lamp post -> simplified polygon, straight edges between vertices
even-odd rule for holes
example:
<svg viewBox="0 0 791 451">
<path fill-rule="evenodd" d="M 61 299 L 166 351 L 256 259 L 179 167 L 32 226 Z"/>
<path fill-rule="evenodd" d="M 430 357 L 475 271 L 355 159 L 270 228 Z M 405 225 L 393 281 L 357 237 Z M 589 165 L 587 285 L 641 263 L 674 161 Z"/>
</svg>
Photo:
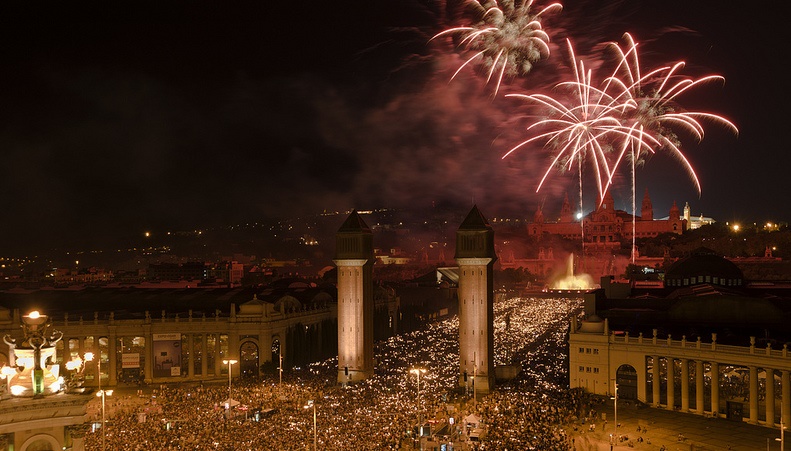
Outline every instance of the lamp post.
<svg viewBox="0 0 791 451">
<path fill-rule="evenodd" d="M 279 388 L 282 387 L 282 381 L 283 365 L 283 361 L 282 350 L 279 350 L 279 368 L 278 366 L 279 374 Z"/>
<path fill-rule="evenodd" d="M 477 394 L 475 386 L 475 379 L 477 375 L 477 359 L 474 364 L 474 369 L 473 374 L 472 381 L 474 408 L 477 408 Z"/>
<path fill-rule="evenodd" d="M 106 436 L 106 432 L 105 428 L 106 424 L 105 416 L 106 412 L 105 402 L 106 396 L 111 396 L 114 390 L 99 390 L 96 394 L 97 397 L 101 397 L 101 416 L 102 422 L 101 426 L 102 432 L 102 450 L 105 450 Z"/>
<path fill-rule="evenodd" d="M 614 396 L 611 398 L 614 402 L 614 435 L 617 440 L 617 429 L 618 425 L 617 418 L 617 408 L 618 390 L 617 381 L 613 379 L 614 383 Z"/>
<path fill-rule="evenodd" d="M 227 404 L 227 408 L 229 412 L 232 406 L 231 386 L 232 380 L 232 365 L 238 363 L 238 361 L 234 359 L 223 359 L 222 363 L 228 365 L 228 377 L 229 395 Z"/>
<path fill-rule="evenodd" d="M 314 451 L 317 451 L 317 421 L 316 406 L 313 400 L 308 400 L 306 405 L 303 406 L 304 409 L 308 409 L 312 407 L 313 409 L 313 433 Z"/>
<path fill-rule="evenodd" d="M 421 432 L 422 422 L 422 408 L 420 388 L 420 375 L 425 374 L 426 370 L 425 368 L 410 368 L 410 373 L 417 375 L 417 393 L 418 425 L 418 437 L 422 436 L 422 430 Z M 422 439 L 421 442 L 420 440 L 422 450 Z"/>
<path fill-rule="evenodd" d="M 420 376 L 421 374 L 425 374 L 426 370 L 427 369 L 421 368 L 412 368 L 411 370 L 410 368 L 410 373 L 415 374 L 417 377 L 417 388 L 418 406 L 418 410 L 422 410 L 421 400 L 420 387 Z"/>
</svg>

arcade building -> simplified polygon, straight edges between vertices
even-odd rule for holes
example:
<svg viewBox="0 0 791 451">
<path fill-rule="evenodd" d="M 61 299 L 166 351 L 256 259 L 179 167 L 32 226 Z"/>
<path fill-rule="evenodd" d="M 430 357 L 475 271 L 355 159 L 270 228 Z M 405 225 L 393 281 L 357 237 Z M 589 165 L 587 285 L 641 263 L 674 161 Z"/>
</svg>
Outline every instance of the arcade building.
<svg viewBox="0 0 791 451">
<path fill-rule="evenodd" d="M 667 268 L 665 286 L 660 288 L 639 288 L 603 277 L 600 289 L 584 295 L 584 318 L 572 320 L 569 338 L 569 381 L 572 388 L 582 388 L 591 393 L 639 401 L 657 408 L 725 418 L 773 427 L 791 423 L 791 353 L 787 347 L 791 339 L 787 326 L 791 316 L 791 289 L 761 284 L 750 284 L 735 264 L 707 249 L 701 248 Z"/>
<path fill-rule="evenodd" d="M 86 385 L 97 386 L 100 377 L 104 387 L 125 384 L 227 380 L 229 368 L 222 360 L 238 360 L 230 369 L 233 377 L 257 377 L 263 365 L 279 366 L 281 357 L 285 368 L 337 355 L 337 304 L 334 292 L 292 280 L 291 287 L 285 292 L 236 288 L 165 290 L 132 289 L 128 290 L 104 289 L 65 292 L 54 290 L 17 295 L 3 294 L 0 298 L 17 307 L 13 309 L 0 307 L 0 334 L 18 337 L 22 314 L 30 303 L 19 298 L 36 299 L 42 311 L 49 312 L 53 328 L 63 333 L 63 338 L 55 344 L 51 361 L 61 367 L 61 374 L 67 374 L 65 364 L 90 352 L 98 358 L 85 371 Z M 393 334 L 397 330 L 398 300 L 393 291 L 377 286 L 372 292 L 373 316 L 380 334 Z M 12 356 L 0 349 L 0 366 L 11 364 Z M 106 304 L 107 298 L 119 303 L 113 309 Z M 62 305 L 74 306 L 69 310 L 63 310 Z M 169 306 L 168 310 L 158 308 Z"/>
</svg>

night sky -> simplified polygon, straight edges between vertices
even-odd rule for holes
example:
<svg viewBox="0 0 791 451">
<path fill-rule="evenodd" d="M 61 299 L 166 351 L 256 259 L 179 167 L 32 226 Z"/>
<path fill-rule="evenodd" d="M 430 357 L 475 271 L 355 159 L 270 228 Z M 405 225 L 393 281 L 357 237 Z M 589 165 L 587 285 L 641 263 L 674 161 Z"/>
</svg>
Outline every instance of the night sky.
<svg viewBox="0 0 791 451">
<path fill-rule="evenodd" d="M 738 137 L 718 125 L 707 125 L 703 143 L 685 137 L 682 149 L 697 170 L 703 188 L 700 198 L 681 164 L 666 154 L 657 154 L 637 171 L 638 194 L 650 190 L 656 217 L 665 216 L 673 201 L 720 221 L 790 221 L 791 179 L 787 140 L 788 79 L 781 67 L 789 61 L 785 18 L 769 0 L 747 4 L 720 0 L 565 2 L 563 12 L 546 16 L 543 24 L 552 41 L 552 55 L 524 76 L 507 80 L 497 97 L 482 75 L 468 68 L 449 81 L 463 60 L 446 39 L 429 43 L 429 37 L 452 25 L 466 23 L 456 4 L 421 0 L 370 0 L 339 2 L 54 2 L 50 5 L 4 7 L 0 14 L 0 188 L 1 197 L 0 255 L 21 255 L 53 248 L 105 247 L 119 238 L 166 231 L 213 227 L 271 218 L 303 216 L 329 210 L 429 207 L 433 204 L 456 205 L 465 212 L 474 201 L 487 216 L 531 216 L 538 204 L 557 215 L 564 191 L 577 198 L 576 174 L 554 173 L 539 194 L 534 191 L 550 160 L 540 146 L 525 149 L 502 161 L 500 157 L 523 138 L 529 122 L 520 103 L 502 94 L 546 91 L 570 74 L 564 44 L 567 37 L 593 66 L 602 56 L 601 45 L 630 31 L 640 43 L 645 66 L 685 60 L 684 74 L 695 77 L 717 72 L 727 83 L 704 85 L 679 101 L 689 110 L 713 111 L 734 121 L 740 129 Z M 613 189 L 617 209 L 631 210 L 629 179 L 619 177 Z M 594 190 L 588 183 L 584 197 L 593 204 Z"/>
</svg>

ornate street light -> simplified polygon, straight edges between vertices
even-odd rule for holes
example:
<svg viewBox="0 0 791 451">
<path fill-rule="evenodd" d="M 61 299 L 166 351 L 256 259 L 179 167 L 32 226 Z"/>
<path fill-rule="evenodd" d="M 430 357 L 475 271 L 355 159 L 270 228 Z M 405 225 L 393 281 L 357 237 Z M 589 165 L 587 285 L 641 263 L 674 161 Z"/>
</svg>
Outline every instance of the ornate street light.
<svg viewBox="0 0 791 451">
<path fill-rule="evenodd" d="M 422 408 L 420 388 L 420 378 L 421 374 L 425 374 L 427 370 L 424 368 L 413 368 L 409 370 L 411 374 L 415 374 L 417 377 L 417 393 L 418 425 L 418 432 L 419 440 L 422 435 L 421 427 L 422 429 Z M 421 446 L 422 450 L 422 440 L 420 440 Z"/>
<path fill-rule="evenodd" d="M 107 396 L 111 396 L 114 390 L 99 390 L 96 394 L 96 396 L 101 398 L 101 418 L 102 422 L 101 426 L 102 434 L 102 450 L 105 451 L 106 439 L 106 429 L 105 431 L 106 421 L 105 417 L 106 413 L 105 400 Z"/>
</svg>

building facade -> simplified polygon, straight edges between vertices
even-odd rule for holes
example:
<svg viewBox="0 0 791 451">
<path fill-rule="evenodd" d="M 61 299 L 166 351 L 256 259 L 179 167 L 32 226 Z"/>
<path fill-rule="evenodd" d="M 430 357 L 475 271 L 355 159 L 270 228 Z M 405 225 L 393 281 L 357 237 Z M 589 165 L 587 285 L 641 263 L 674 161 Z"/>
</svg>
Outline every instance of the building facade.
<svg viewBox="0 0 791 451">
<path fill-rule="evenodd" d="M 610 331 L 606 320 L 594 318 L 583 322 L 572 321 L 569 343 L 570 388 L 582 388 L 591 393 L 613 396 L 617 383 L 619 399 L 633 399 L 658 408 L 746 421 L 773 427 L 791 422 L 791 355 L 786 344 L 780 349 L 756 346 L 754 336 L 746 346 L 720 345 L 715 333 L 710 341 L 675 339 L 671 336 L 659 337 L 654 333 L 651 337 L 618 335 Z M 736 397 L 732 395 L 732 384 L 747 387 Z"/>
<path fill-rule="evenodd" d="M 189 310 L 185 313 L 174 313 L 163 310 L 156 317 L 147 311 L 140 315 L 130 315 L 124 311 L 97 311 L 87 320 L 81 312 L 51 315 L 53 329 L 63 332 L 63 339 L 56 344 L 55 353 L 50 360 L 60 367 L 60 374 L 67 377 L 72 373 L 66 367 L 67 362 L 82 357 L 89 352 L 98 357 L 84 369 L 85 386 L 98 386 L 100 373 L 102 387 L 112 387 L 120 384 L 194 382 L 227 379 L 229 368 L 233 377 L 257 377 L 263 364 L 278 366 L 282 355 L 284 368 L 331 357 L 337 353 L 337 303 L 322 292 L 313 304 L 302 303 L 290 295 L 281 296 L 276 302 L 265 302 L 254 295 L 246 302 L 230 305 L 228 312 L 217 310 L 210 316 Z M 384 291 L 374 300 L 374 307 L 383 325 L 392 324 L 394 334 L 399 310 L 398 300 L 392 292 Z M 20 327 L 22 315 L 18 309 L 0 308 L 0 333 L 21 339 Z M 0 350 L 0 366 L 12 364 L 12 357 L 4 350 Z M 230 358 L 239 363 L 229 367 L 221 362 Z"/>
<path fill-rule="evenodd" d="M 663 233 L 682 234 L 686 227 L 686 223 L 675 202 L 669 211 L 668 217 L 664 219 L 654 219 L 653 206 L 646 189 L 641 206 L 641 216 L 637 217 L 614 207 L 614 201 L 609 191 L 605 195 L 602 201 L 595 210 L 582 218 L 582 223 L 571 214 L 571 209 L 567 194 L 564 199 L 560 215 L 557 221 L 546 221 L 541 206 L 537 209 L 533 221 L 527 225 L 528 235 L 538 237 L 545 234 L 562 236 L 567 239 L 579 241 L 584 240 L 587 249 L 592 250 L 598 248 L 606 249 L 619 247 L 622 241 L 631 240 L 633 236 L 637 238 L 651 238 Z"/>
<path fill-rule="evenodd" d="M 783 290 L 768 291 L 764 288 L 751 288 L 735 264 L 705 248 L 700 248 L 670 266 L 666 273 L 665 287 L 652 288 L 602 281 L 602 289 L 585 295 L 584 320 L 573 319 L 568 340 L 570 387 L 610 396 L 617 392 L 619 398 L 633 399 L 658 408 L 726 418 L 774 427 L 791 422 L 791 354 L 788 349 L 789 337 L 787 326 L 791 313 L 791 303 Z"/>
</svg>

